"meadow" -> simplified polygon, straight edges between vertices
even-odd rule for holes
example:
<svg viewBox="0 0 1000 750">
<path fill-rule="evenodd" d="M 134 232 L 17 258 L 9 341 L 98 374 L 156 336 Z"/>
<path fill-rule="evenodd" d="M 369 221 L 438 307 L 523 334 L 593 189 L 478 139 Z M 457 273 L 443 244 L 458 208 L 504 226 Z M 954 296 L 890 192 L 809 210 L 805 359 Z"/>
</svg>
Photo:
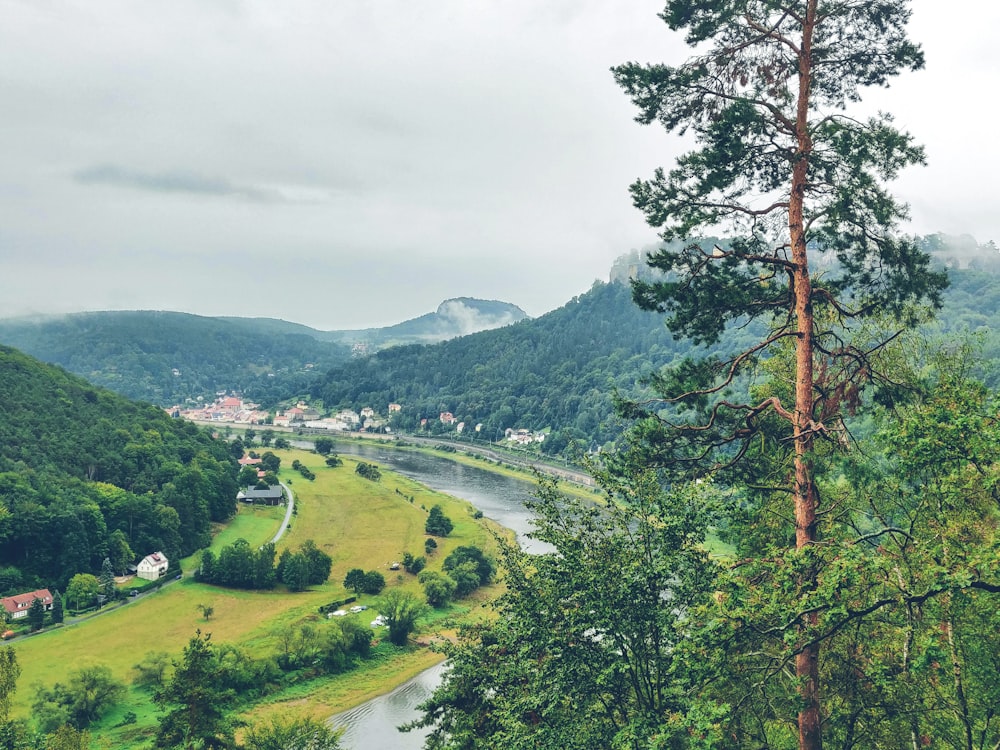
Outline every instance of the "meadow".
<svg viewBox="0 0 1000 750">
<path fill-rule="evenodd" d="M 424 555 L 424 524 L 429 508 L 438 503 L 454 523 L 454 529 L 428 560 L 428 568 L 436 570 L 454 547 L 473 544 L 492 552 L 495 544 L 486 519 L 476 519 L 471 505 L 383 469 L 381 482 L 368 481 L 355 473 L 356 460 L 344 456 L 342 467 L 328 468 L 322 456 L 302 450 L 274 451 L 283 459 L 280 477 L 296 494 L 296 512 L 277 549 L 296 548 L 309 538 L 334 559 L 328 582 L 296 594 L 281 587 L 266 592 L 225 589 L 197 582 L 191 576 L 200 554 L 183 560 L 184 577 L 146 595 L 108 607 L 98 615 L 13 642 L 22 671 L 14 704 L 14 715 L 28 716 L 36 685 L 50 686 L 81 666 L 100 664 L 109 667 L 114 678 L 129 685 L 133 666 L 152 652 L 165 652 L 175 659 L 196 631 L 210 632 L 215 643 L 234 644 L 257 656 L 276 653 L 282 634 L 304 623 L 323 622 L 319 606 L 353 595 L 341 585 L 347 570 L 356 567 L 383 572 L 389 587 L 401 587 L 419 595 L 422 591 L 414 576 L 389 568 L 405 552 Z M 385 691 L 441 659 L 439 655 L 420 645 L 398 649 L 385 642 L 375 647 L 372 659 L 343 674 L 320 678 L 268 698 L 267 702 L 244 711 L 249 719 L 276 713 L 329 716 Z M 126 698 L 91 731 L 95 737 L 116 747 L 128 747 L 147 738 L 155 723 L 155 710 L 148 692 L 130 686 Z M 218 529 L 212 544 L 214 552 L 241 537 L 256 546 L 270 539 L 279 526 L 285 508 L 242 506 L 231 522 Z M 456 620 L 479 608 L 466 601 L 441 614 L 423 629 L 453 628 Z M 296 458 L 315 473 L 315 481 L 308 481 L 289 467 Z M 134 723 L 116 727 L 130 711 L 137 715 Z M 206 621 L 198 605 L 210 606 L 215 612 Z M 370 620 L 378 611 L 373 608 L 356 616 Z M 374 605 L 375 597 L 360 596 L 359 603 Z M 488 589 L 479 593 L 479 599 L 496 594 Z"/>
</svg>

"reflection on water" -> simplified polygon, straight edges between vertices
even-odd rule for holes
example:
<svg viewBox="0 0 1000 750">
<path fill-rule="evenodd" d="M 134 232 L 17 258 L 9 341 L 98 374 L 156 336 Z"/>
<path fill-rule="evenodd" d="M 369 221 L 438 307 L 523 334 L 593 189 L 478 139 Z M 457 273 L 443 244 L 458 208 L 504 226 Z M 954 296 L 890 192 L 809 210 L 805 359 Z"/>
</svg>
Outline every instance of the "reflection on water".
<svg viewBox="0 0 1000 750">
<path fill-rule="evenodd" d="M 424 671 L 408 682 L 389 693 L 333 717 L 330 722 L 336 727 L 343 728 L 342 745 L 346 750 L 419 750 L 428 731 L 419 730 L 403 733 L 395 729 L 398 725 L 417 718 L 417 706 L 430 696 L 440 679 L 445 665 L 441 664 Z"/>
</svg>

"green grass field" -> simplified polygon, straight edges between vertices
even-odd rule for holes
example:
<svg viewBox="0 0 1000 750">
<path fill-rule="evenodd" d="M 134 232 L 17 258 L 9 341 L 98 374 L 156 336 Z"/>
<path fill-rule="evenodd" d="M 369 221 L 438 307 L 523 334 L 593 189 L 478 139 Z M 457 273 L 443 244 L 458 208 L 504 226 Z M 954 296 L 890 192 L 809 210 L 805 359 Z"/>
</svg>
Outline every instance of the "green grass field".
<svg viewBox="0 0 1000 750">
<path fill-rule="evenodd" d="M 292 594 L 280 588 L 267 592 L 229 590 L 198 583 L 188 576 L 140 598 L 110 607 L 96 617 L 11 642 L 23 671 L 13 705 L 15 716 L 28 716 L 35 684 L 50 685 L 65 678 L 67 672 L 89 664 L 107 664 L 116 679 L 130 683 L 132 667 L 149 652 L 162 651 L 176 657 L 198 629 L 212 633 L 214 642 L 238 644 L 257 656 L 275 652 L 281 632 L 305 622 L 319 620 L 318 606 L 349 595 L 341 583 L 350 567 L 381 570 L 389 587 L 398 586 L 420 593 L 416 577 L 388 568 L 407 551 L 424 555 L 424 521 L 431 506 L 438 503 L 454 523 L 454 529 L 428 560 L 428 568 L 435 570 L 454 547 L 470 543 L 492 551 L 493 541 L 484 519 L 473 519 L 471 504 L 436 492 L 386 470 L 378 484 L 355 474 L 356 460 L 345 456 L 343 466 L 331 470 L 317 454 L 294 450 L 277 452 L 282 458 L 281 478 L 296 494 L 296 515 L 277 549 L 296 548 L 308 538 L 334 558 L 329 582 L 305 592 Z M 307 694 L 279 696 L 259 708 L 261 713 L 280 711 L 326 716 L 350 707 L 388 689 L 441 659 L 424 647 L 391 651 L 392 658 L 378 658 L 349 673 L 313 682 Z M 131 689 L 125 702 L 92 731 L 96 739 L 104 739 L 116 747 L 128 747 L 156 722 L 148 693 Z M 285 508 L 243 508 L 212 540 L 215 550 L 241 537 L 256 545 L 269 540 L 278 527 Z M 315 472 L 316 481 L 307 481 L 289 467 L 296 458 Z M 111 729 L 128 710 L 138 714 L 137 724 L 119 729 Z M 200 603 L 214 608 L 214 615 L 206 623 L 198 610 Z M 195 569 L 197 556 L 187 559 L 185 572 Z M 374 609 L 361 616 L 374 616 Z"/>
</svg>

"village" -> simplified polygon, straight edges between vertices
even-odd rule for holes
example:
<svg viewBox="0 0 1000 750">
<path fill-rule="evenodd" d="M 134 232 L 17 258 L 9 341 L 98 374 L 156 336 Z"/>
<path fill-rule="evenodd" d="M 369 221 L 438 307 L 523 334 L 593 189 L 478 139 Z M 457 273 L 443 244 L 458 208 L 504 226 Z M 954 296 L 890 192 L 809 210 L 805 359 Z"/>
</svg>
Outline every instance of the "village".
<svg viewBox="0 0 1000 750">
<path fill-rule="evenodd" d="M 171 416 L 201 422 L 240 425 L 248 427 L 263 426 L 289 430 L 344 432 L 392 433 L 392 417 L 404 408 L 400 403 L 388 403 L 386 418 L 367 405 L 358 411 L 342 409 L 326 417 L 313 406 L 299 400 L 296 406 L 274 412 L 261 410 L 258 404 L 247 402 L 233 394 L 217 394 L 216 400 L 207 406 L 190 409 L 174 406 L 166 410 Z M 520 428 L 506 428 L 503 433 L 505 441 L 514 446 L 528 446 L 545 441 L 545 432 Z M 450 411 L 441 411 L 437 418 L 439 424 L 452 427 L 459 436 L 471 428 L 463 421 L 459 421 Z M 427 428 L 432 418 L 421 418 L 420 428 Z M 471 427 L 478 434 L 484 429 L 481 422 Z"/>
</svg>

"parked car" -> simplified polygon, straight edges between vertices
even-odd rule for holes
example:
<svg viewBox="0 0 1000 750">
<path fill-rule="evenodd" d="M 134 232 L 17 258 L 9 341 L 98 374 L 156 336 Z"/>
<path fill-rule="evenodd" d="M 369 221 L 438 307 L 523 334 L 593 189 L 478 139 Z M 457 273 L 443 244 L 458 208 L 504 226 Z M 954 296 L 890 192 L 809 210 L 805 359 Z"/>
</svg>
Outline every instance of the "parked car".
<svg viewBox="0 0 1000 750">
<path fill-rule="evenodd" d="M 329 614 L 330 617 L 340 617 L 345 616 L 348 614 L 347 610 L 339 609 Z"/>
<path fill-rule="evenodd" d="M 364 611 L 368 609 L 368 605 L 356 605 L 350 608 L 350 612 L 354 613 L 358 613 Z"/>
</svg>

